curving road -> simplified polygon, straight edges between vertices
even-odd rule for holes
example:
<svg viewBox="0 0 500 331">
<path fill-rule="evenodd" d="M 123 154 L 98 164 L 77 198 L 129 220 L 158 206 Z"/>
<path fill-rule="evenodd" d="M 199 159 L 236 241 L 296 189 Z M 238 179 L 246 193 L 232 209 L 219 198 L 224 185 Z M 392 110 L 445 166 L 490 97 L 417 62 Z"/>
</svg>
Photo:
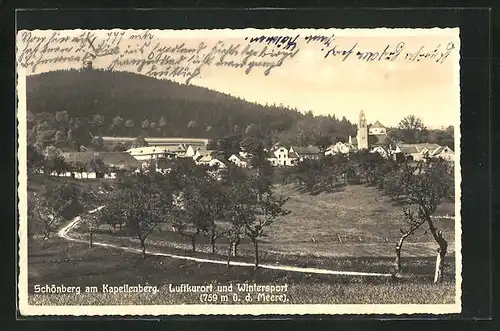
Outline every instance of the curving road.
<svg viewBox="0 0 500 331">
<path fill-rule="evenodd" d="M 281 265 L 272 265 L 260 264 L 259 267 L 269 269 L 306 273 L 339 275 L 358 276 L 392 277 L 392 274 L 388 273 L 374 273 L 366 272 L 344 271 L 338 271 L 316 268 L 306 268 Z M 215 260 L 176 255 L 158 252 L 151 252 L 147 251 L 148 255 L 168 257 L 176 259 L 187 260 L 203 263 L 221 264 L 226 265 L 228 261 Z M 74 242 L 87 243 L 87 241 L 71 237 L 68 233 L 81 221 L 80 217 L 75 217 L 71 222 L 58 231 L 58 236 L 67 240 Z M 99 242 L 93 242 L 93 245 L 112 248 L 137 253 L 142 253 L 141 249 L 125 247 Z M 254 267 L 253 263 L 231 261 L 230 264 L 234 266 Z M 89 212 L 90 213 L 94 213 L 104 207 L 100 207 Z"/>
</svg>

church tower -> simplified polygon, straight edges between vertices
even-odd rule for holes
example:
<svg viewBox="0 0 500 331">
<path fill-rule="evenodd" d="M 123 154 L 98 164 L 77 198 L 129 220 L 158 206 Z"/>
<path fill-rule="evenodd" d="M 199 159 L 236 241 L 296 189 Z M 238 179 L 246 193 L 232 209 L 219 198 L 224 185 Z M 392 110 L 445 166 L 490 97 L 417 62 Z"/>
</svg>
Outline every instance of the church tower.
<svg viewBox="0 0 500 331">
<path fill-rule="evenodd" d="M 357 136 L 357 141 L 358 149 L 367 149 L 369 148 L 368 143 L 368 128 L 365 115 L 363 111 L 361 111 L 359 115 L 358 127 Z"/>
</svg>

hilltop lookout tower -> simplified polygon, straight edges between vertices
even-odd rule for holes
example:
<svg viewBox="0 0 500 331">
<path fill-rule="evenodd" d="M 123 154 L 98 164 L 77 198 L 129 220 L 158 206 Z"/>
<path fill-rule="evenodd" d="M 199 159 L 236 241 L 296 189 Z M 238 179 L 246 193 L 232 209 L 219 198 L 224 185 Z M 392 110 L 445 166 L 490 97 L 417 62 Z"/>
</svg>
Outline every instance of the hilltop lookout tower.
<svg viewBox="0 0 500 331">
<path fill-rule="evenodd" d="M 93 69 L 93 62 L 91 61 L 86 61 L 84 64 L 84 70 L 87 71 L 92 71 Z"/>
</svg>

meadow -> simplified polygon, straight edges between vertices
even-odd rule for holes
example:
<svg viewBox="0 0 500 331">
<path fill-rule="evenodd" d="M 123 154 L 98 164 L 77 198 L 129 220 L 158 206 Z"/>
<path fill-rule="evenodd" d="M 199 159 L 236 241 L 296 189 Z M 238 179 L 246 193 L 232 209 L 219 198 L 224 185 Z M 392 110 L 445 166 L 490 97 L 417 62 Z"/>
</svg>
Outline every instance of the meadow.
<svg viewBox="0 0 500 331">
<path fill-rule="evenodd" d="M 199 294 L 188 293 L 174 294 L 168 292 L 168 284 L 223 284 L 236 283 L 289 284 L 288 303 L 341 304 L 362 303 L 393 304 L 453 303 L 455 299 L 454 221 L 443 218 L 435 223 L 443 230 L 451 248 L 447 256 L 443 284 L 432 284 L 436 250 L 437 246 L 429 233 L 422 229 L 409 239 L 403 248 L 402 259 L 405 278 L 324 275 L 230 266 L 222 264 L 201 263 L 155 256 L 149 256 L 143 261 L 139 255 L 121 250 L 66 241 L 54 235 L 46 241 L 34 236 L 29 242 L 29 300 L 31 304 L 95 305 L 200 303 Z M 268 230 L 268 235 L 259 243 L 261 264 L 275 264 L 302 267 L 315 267 L 333 270 L 390 273 L 394 263 L 394 249 L 402 219 L 400 208 L 374 188 L 363 185 L 352 185 L 342 188 L 337 192 L 321 193 L 317 195 L 305 194 L 289 185 L 275 187 L 276 192 L 291 197 L 286 206 L 291 212 L 287 217 L 277 220 Z M 216 254 L 211 254 L 208 240 L 202 236 L 197 242 L 197 251 L 192 253 L 190 242 L 166 226 L 152 233 L 146 243 L 147 251 L 168 253 L 226 261 L 228 244 L 222 238 L 218 241 Z M 151 284 L 159 287 L 159 294 L 120 294 L 98 293 L 76 295 L 60 294 L 33 294 L 33 286 L 60 284 L 79 286 L 92 286 L 132 284 Z M 118 246 L 139 248 L 139 241 L 128 236 L 125 230 L 114 233 L 108 228 L 103 227 L 94 236 L 94 241 L 110 243 Z M 253 250 L 251 242 L 243 241 L 233 261 L 253 262 Z M 454 215 L 454 204 L 446 202 L 438 208 L 437 215 Z M 87 236 L 85 227 L 78 227 L 70 235 L 85 240 Z M 88 185 L 76 181 L 74 185 Z M 93 185 L 101 185 L 96 181 Z"/>
<path fill-rule="evenodd" d="M 267 235 L 259 241 L 259 246 L 263 254 L 278 256 L 280 261 L 287 257 L 297 257 L 312 258 L 349 257 L 363 258 L 368 257 L 392 258 L 394 254 L 394 247 L 400 235 L 400 228 L 404 227 L 402 210 L 387 197 L 382 195 L 376 188 L 363 185 L 350 185 L 342 188 L 337 192 L 321 193 L 317 195 L 304 194 L 291 185 L 275 185 L 275 192 L 290 198 L 284 207 L 292 212 L 289 215 L 274 222 L 266 231 Z M 406 240 L 402 253 L 403 257 L 434 257 L 437 245 L 426 228 L 422 227 Z M 191 244 L 186 238 L 175 232 L 167 225 L 152 233 L 148 240 L 150 246 L 165 246 L 190 250 Z M 113 231 L 104 224 L 96 237 L 114 240 L 121 245 L 134 245 L 135 239 L 129 237 L 126 231 Z M 436 226 L 443 231 L 449 243 L 449 254 L 454 255 L 454 219 L 436 219 Z M 454 215 L 454 203 L 444 202 L 438 208 L 436 215 Z M 201 236 L 197 240 L 197 251 L 209 253 L 211 247 L 207 238 Z M 253 245 L 247 240 L 243 240 L 238 250 L 244 255 L 253 254 Z M 227 250 L 227 240 L 220 238 L 217 245 L 218 252 Z M 85 237 L 86 228 L 79 228 L 81 238 Z M 305 263 L 316 263 L 309 261 Z"/>
</svg>

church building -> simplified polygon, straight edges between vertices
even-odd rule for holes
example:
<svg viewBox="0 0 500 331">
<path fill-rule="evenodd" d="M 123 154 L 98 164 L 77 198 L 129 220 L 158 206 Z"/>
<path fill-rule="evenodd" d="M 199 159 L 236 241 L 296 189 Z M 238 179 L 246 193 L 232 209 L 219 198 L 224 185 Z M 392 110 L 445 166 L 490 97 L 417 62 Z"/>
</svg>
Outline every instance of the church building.
<svg viewBox="0 0 500 331">
<path fill-rule="evenodd" d="M 370 125 L 367 124 L 367 120 L 363 110 L 361 111 L 358 118 L 357 134 L 355 138 L 349 137 L 349 143 L 356 146 L 358 150 L 365 149 L 370 149 L 376 146 L 381 146 L 387 143 L 387 128 L 378 121 Z"/>
</svg>

